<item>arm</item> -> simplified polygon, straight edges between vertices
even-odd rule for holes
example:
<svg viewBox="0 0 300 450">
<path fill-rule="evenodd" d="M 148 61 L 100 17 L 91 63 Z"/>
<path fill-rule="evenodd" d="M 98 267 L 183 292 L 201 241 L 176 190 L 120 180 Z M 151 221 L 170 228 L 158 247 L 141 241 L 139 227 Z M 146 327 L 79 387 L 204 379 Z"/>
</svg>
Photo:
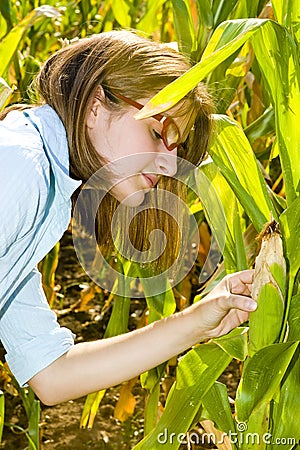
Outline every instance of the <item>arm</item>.
<svg viewBox="0 0 300 450">
<path fill-rule="evenodd" d="M 256 305 L 250 297 L 250 293 L 253 275 L 253 271 L 246 271 L 227 276 L 218 285 L 206 298 L 182 311 L 138 330 L 122 335 L 107 339 L 77 344 L 73 346 L 70 350 L 36 375 L 28 383 L 44 403 L 51 405 L 87 394 L 120 383 L 154 367 L 189 348 L 193 345 L 206 339 L 225 334 L 248 319 L 249 313 L 255 309 Z"/>
</svg>

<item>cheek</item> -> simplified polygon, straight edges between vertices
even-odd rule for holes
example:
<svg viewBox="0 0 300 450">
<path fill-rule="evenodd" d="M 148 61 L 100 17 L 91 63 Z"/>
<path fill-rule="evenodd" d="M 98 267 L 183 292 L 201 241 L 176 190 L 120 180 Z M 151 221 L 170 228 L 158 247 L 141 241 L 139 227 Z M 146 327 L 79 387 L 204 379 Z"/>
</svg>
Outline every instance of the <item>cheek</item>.
<svg viewBox="0 0 300 450">
<path fill-rule="evenodd" d="M 141 152 L 139 153 L 135 151 L 135 152 L 126 155 L 122 154 L 116 160 L 112 161 L 109 165 L 110 170 L 113 175 L 112 179 L 116 182 L 126 178 L 129 182 L 130 178 L 133 183 L 134 181 L 138 182 L 139 175 L 143 172 L 148 168 L 153 166 L 153 162 L 157 153 L 146 153 Z M 136 176 L 137 180 L 134 180 Z M 132 151 L 135 149 L 131 149 Z"/>
<path fill-rule="evenodd" d="M 124 122 L 120 128 L 116 127 L 111 129 L 110 140 L 111 157 L 115 160 L 121 157 L 135 155 L 142 155 L 147 152 L 157 152 L 157 144 L 153 139 L 150 133 L 149 128 L 146 123 L 134 121 L 131 119 L 128 123 Z M 133 163 L 132 159 L 128 164 L 124 161 L 128 168 L 132 170 L 132 164 L 136 167 L 144 162 L 139 157 L 139 163 Z M 147 162 L 145 156 L 145 163 Z"/>
</svg>

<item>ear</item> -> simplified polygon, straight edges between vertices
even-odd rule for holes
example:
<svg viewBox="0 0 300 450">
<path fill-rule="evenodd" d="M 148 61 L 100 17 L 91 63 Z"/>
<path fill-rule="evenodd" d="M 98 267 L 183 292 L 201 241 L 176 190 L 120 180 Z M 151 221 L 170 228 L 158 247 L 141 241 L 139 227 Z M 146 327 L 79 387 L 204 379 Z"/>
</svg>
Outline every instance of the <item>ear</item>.
<svg viewBox="0 0 300 450">
<path fill-rule="evenodd" d="M 103 103 L 105 98 L 104 90 L 103 90 L 102 86 L 99 86 L 96 91 L 94 95 L 90 101 L 89 104 L 87 111 L 87 117 L 86 124 L 88 128 L 93 129 L 96 125 L 99 118 L 99 116 L 103 107 Z"/>
</svg>

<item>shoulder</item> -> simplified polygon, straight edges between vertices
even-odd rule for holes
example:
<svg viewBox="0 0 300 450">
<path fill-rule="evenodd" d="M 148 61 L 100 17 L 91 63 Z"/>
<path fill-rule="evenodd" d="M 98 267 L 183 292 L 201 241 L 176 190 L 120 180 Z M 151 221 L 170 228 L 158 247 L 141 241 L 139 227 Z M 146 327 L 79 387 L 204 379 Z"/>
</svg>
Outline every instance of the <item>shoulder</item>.
<svg viewBox="0 0 300 450">
<path fill-rule="evenodd" d="M 49 163 L 43 149 L 43 144 L 38 133 L 33 130 L 31 126 L 26 124 L 26 120 L 22 114 L 17 112 L 11 112 L 4 121 L 0 122 L 0 193 L 1 215 L 0 226 L 2 234 L 5 238 L 6 244 L 17 237 L 22 229 L 22 234 L 28 230 L 28 228 L 42 216 L 48 197 L 50 186 L 50 170 Z"/>
<path fill-rule="evenodd" d="M 35 193 L 29 191 L 30 187 L 35 187 L 35 192 L 38 188 L 47 190 L 49 183 L 49 163 L 44 151 L 40 134 L 32 126 L 23 114 L 17 111 L 10 112 L 5 120 L 0 123 L 0 182 L 3 192 L 10 197 L 13 195 L 17 197 Z"/>
</svg>

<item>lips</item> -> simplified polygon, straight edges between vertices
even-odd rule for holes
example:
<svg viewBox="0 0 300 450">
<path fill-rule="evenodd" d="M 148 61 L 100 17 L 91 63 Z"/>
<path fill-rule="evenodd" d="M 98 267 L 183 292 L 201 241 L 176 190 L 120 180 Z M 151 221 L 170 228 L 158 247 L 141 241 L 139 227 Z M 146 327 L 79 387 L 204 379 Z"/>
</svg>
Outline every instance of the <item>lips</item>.
<svg viewBox="0 0 300 450">
<path fill-rule="evenodd" d="M 156 185 L 158 181 L 158 177 L 154 175 L 148 174 L 143 173 L 143 175 L 149 187 L 152 188 Z"/>
</svg>

